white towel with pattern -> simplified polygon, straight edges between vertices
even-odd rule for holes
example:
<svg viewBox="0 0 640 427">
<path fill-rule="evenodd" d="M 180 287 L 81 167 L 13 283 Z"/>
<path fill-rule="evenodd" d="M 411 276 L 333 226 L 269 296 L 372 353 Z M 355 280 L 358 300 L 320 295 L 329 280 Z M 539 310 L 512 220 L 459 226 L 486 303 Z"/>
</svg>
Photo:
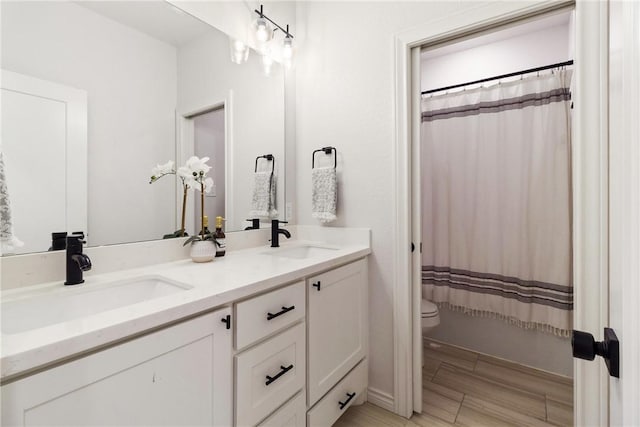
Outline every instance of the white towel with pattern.
<svg viewBox="0 0 640 427">
<path fill-rule="evenodd" d="M 321 222 L 326 223 L 336 220 L 337 192 L 337 178 L 336 169 L 332 167 L 320 167 L 312 169 L 312 217 L 320 220 Z"/>
<path fill-rule="evenodd" d="M 249 214 L 250 218 L 265 218 L 272 219 L 277 218 L 278 214 L 276 207 L 276 178 L 274 172 L 263 172 L 262 171 L 254 173 L 254 180 L 252 200 L 250 213 Z"/>
<path fill-rule="evenodd" d="M 15 253 L 15 248 L 25 245 L 19 239 L 14 236 L 13 230 L 9 194 L 8 190 L 4 160 L 4 156 L 2 152 L 0 152 L 0 255 L 5 254 L 11 254 Z"/>
</svg>

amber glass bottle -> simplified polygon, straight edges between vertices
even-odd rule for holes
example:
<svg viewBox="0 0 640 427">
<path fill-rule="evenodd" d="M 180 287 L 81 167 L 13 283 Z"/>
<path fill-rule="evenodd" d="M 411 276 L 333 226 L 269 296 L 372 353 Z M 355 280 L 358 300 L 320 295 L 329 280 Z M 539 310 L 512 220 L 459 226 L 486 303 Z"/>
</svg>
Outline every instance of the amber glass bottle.
<svg viewBox="0 0 640 427">
<path fill-rule="evenodd" d="M 215 230 L 214 237 L 217 243 L 216 252 L 216 257 L 220 257 L 225 255 L 226 251 L 226 241 L 225 234 L 222 229 L 222 225 L 223 217 L 217 215 L 216 220 L 216 226 Z"/>
</svg>

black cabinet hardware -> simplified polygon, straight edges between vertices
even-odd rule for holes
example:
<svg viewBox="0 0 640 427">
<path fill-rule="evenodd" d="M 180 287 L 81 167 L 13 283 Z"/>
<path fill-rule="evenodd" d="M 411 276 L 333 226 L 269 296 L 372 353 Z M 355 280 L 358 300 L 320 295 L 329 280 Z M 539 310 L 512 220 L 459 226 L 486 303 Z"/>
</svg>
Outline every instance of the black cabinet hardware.
<svg viewBox="0 0 640 427">
<path fill-rule="evenodd" d="M 356 393 L 354 392 L 352 393 L 346 393 L 348 397 L 348 399 L 344 402 L 339 401 L 339 405 L 340 410 L 344 409 L 349 402 L 356 396 Z"/>
<path fill-rule="evenodd" d="M 226 324 L 226 328 L 227 330 L 231 328 L 231 316 L 229 315 L 227 315 L 221 319 L 221 323 L 222 322 Z"/>
<path fill-rule="evenodd" d="M 288 366 L 289 367 L 280 366 L 281 371 L 273 377 L 272 377 L 268 375 L 266 377 L 267 381 L 265 383 L 266 386 L 268 386 L 282 376 L 292 369 L 295 366 L 292 364 Z"/>
<path fill-rule="evenodd" d="M 317 283 L 313 283 L 312 286 L 317 288 L 318 291 L 320 291 L 321 287 L 321 283 L 319 280 Z"/>
<path fill-rule="evenodd" d="M 273 314 L 269 312 L 267 314 L 267 320 L 269 321 L 273 319 L 290 311 L 295 309 L 295 307 L 293 304 L 291 307 L 287 307 L 283 306 L 281 311 L 277 312 L 278 313 Z"/>
<path fill-rule="evenodd" d="M 609 328 L 604 328 L 604 341 L 596 342 L 593 336 L 589 333 L 573 330 L 571 343 L 573 352 L 573 357 L 593 361 L 596 355 L 602 356 L 605 360 L 605 362 L 611 376 L 619 378 L 619 341 L 613 329 Z"/>
</svg>

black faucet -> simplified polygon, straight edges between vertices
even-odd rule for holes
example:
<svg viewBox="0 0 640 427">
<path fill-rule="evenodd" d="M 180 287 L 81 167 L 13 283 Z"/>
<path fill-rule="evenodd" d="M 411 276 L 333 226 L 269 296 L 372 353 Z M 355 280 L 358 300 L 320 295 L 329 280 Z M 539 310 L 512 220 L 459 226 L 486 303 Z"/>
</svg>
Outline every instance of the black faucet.
<svg viewBox="0 0 640 427">
<path fill-rule="evenodd" d="M 251 221 L 252 223 L 252 225 L 245 228 L 245 230 L 259 229 L 260 227 L 260 220 L 259 218 L 256 218 L 252 219 L 248 219 L 245 221 Z"/>
<path fill-rule="evenodd" d="M 286 238 L 290 238 L 292 236 L 288 230 L 279 228 L 279 223 L 287 223 L 287 221 L 281 221 L 274 219 L 272 220 L 271 235 L 271 247 L 279 247 L 279 234 L 283 234 Z"/>
<path fill-rule="evenodd" d="M 65 250 L 66 248 L 66 244 L 67 232 L 53 232 L 51 233 L 52 237 L 52 242 L 51 247 L 47 250 L 50 251 Z"/>
<path fill-rule="evenodd" d="M 83 272 L 90 270 L 92 266 L 91 261 L 87 255 L 82 253 L 84 240 L 84 233 L 78 233 L 66 237 L 66 278 L 65 285 L 76 285 L 84 282 L 83 277 Z"/>
</svg>

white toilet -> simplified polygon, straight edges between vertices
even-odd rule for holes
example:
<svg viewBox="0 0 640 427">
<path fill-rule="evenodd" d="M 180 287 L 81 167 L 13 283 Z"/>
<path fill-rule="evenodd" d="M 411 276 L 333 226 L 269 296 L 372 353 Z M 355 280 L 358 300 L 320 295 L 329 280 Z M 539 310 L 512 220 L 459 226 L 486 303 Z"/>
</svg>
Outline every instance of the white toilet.
<svg viewBox="0 0 640 427">
<path fill-rule="evenodd" d="M 434 328 L 439 325 L 440 321 L 439 311 L 437 305 L 434 303 L 425 299 L 421 299 L 421 313 L 422 335 L 423 337 L 427 336 L 430 331 Z"/>
<path fill-rule="evenodd" d="M 428 336 L 429 332 L 439 325 L 440 321 L 439 311 L 436 304 L 426 299 L 421 299 L 421 314 L 422 336 L 424 338 Z M 425 364 L 425 359 L 426 355 L 424 351 L 423 352 L 422 366 L 426 365 Z M 430 345 L 434 345 L 432 342 Z"/>
</svg>

